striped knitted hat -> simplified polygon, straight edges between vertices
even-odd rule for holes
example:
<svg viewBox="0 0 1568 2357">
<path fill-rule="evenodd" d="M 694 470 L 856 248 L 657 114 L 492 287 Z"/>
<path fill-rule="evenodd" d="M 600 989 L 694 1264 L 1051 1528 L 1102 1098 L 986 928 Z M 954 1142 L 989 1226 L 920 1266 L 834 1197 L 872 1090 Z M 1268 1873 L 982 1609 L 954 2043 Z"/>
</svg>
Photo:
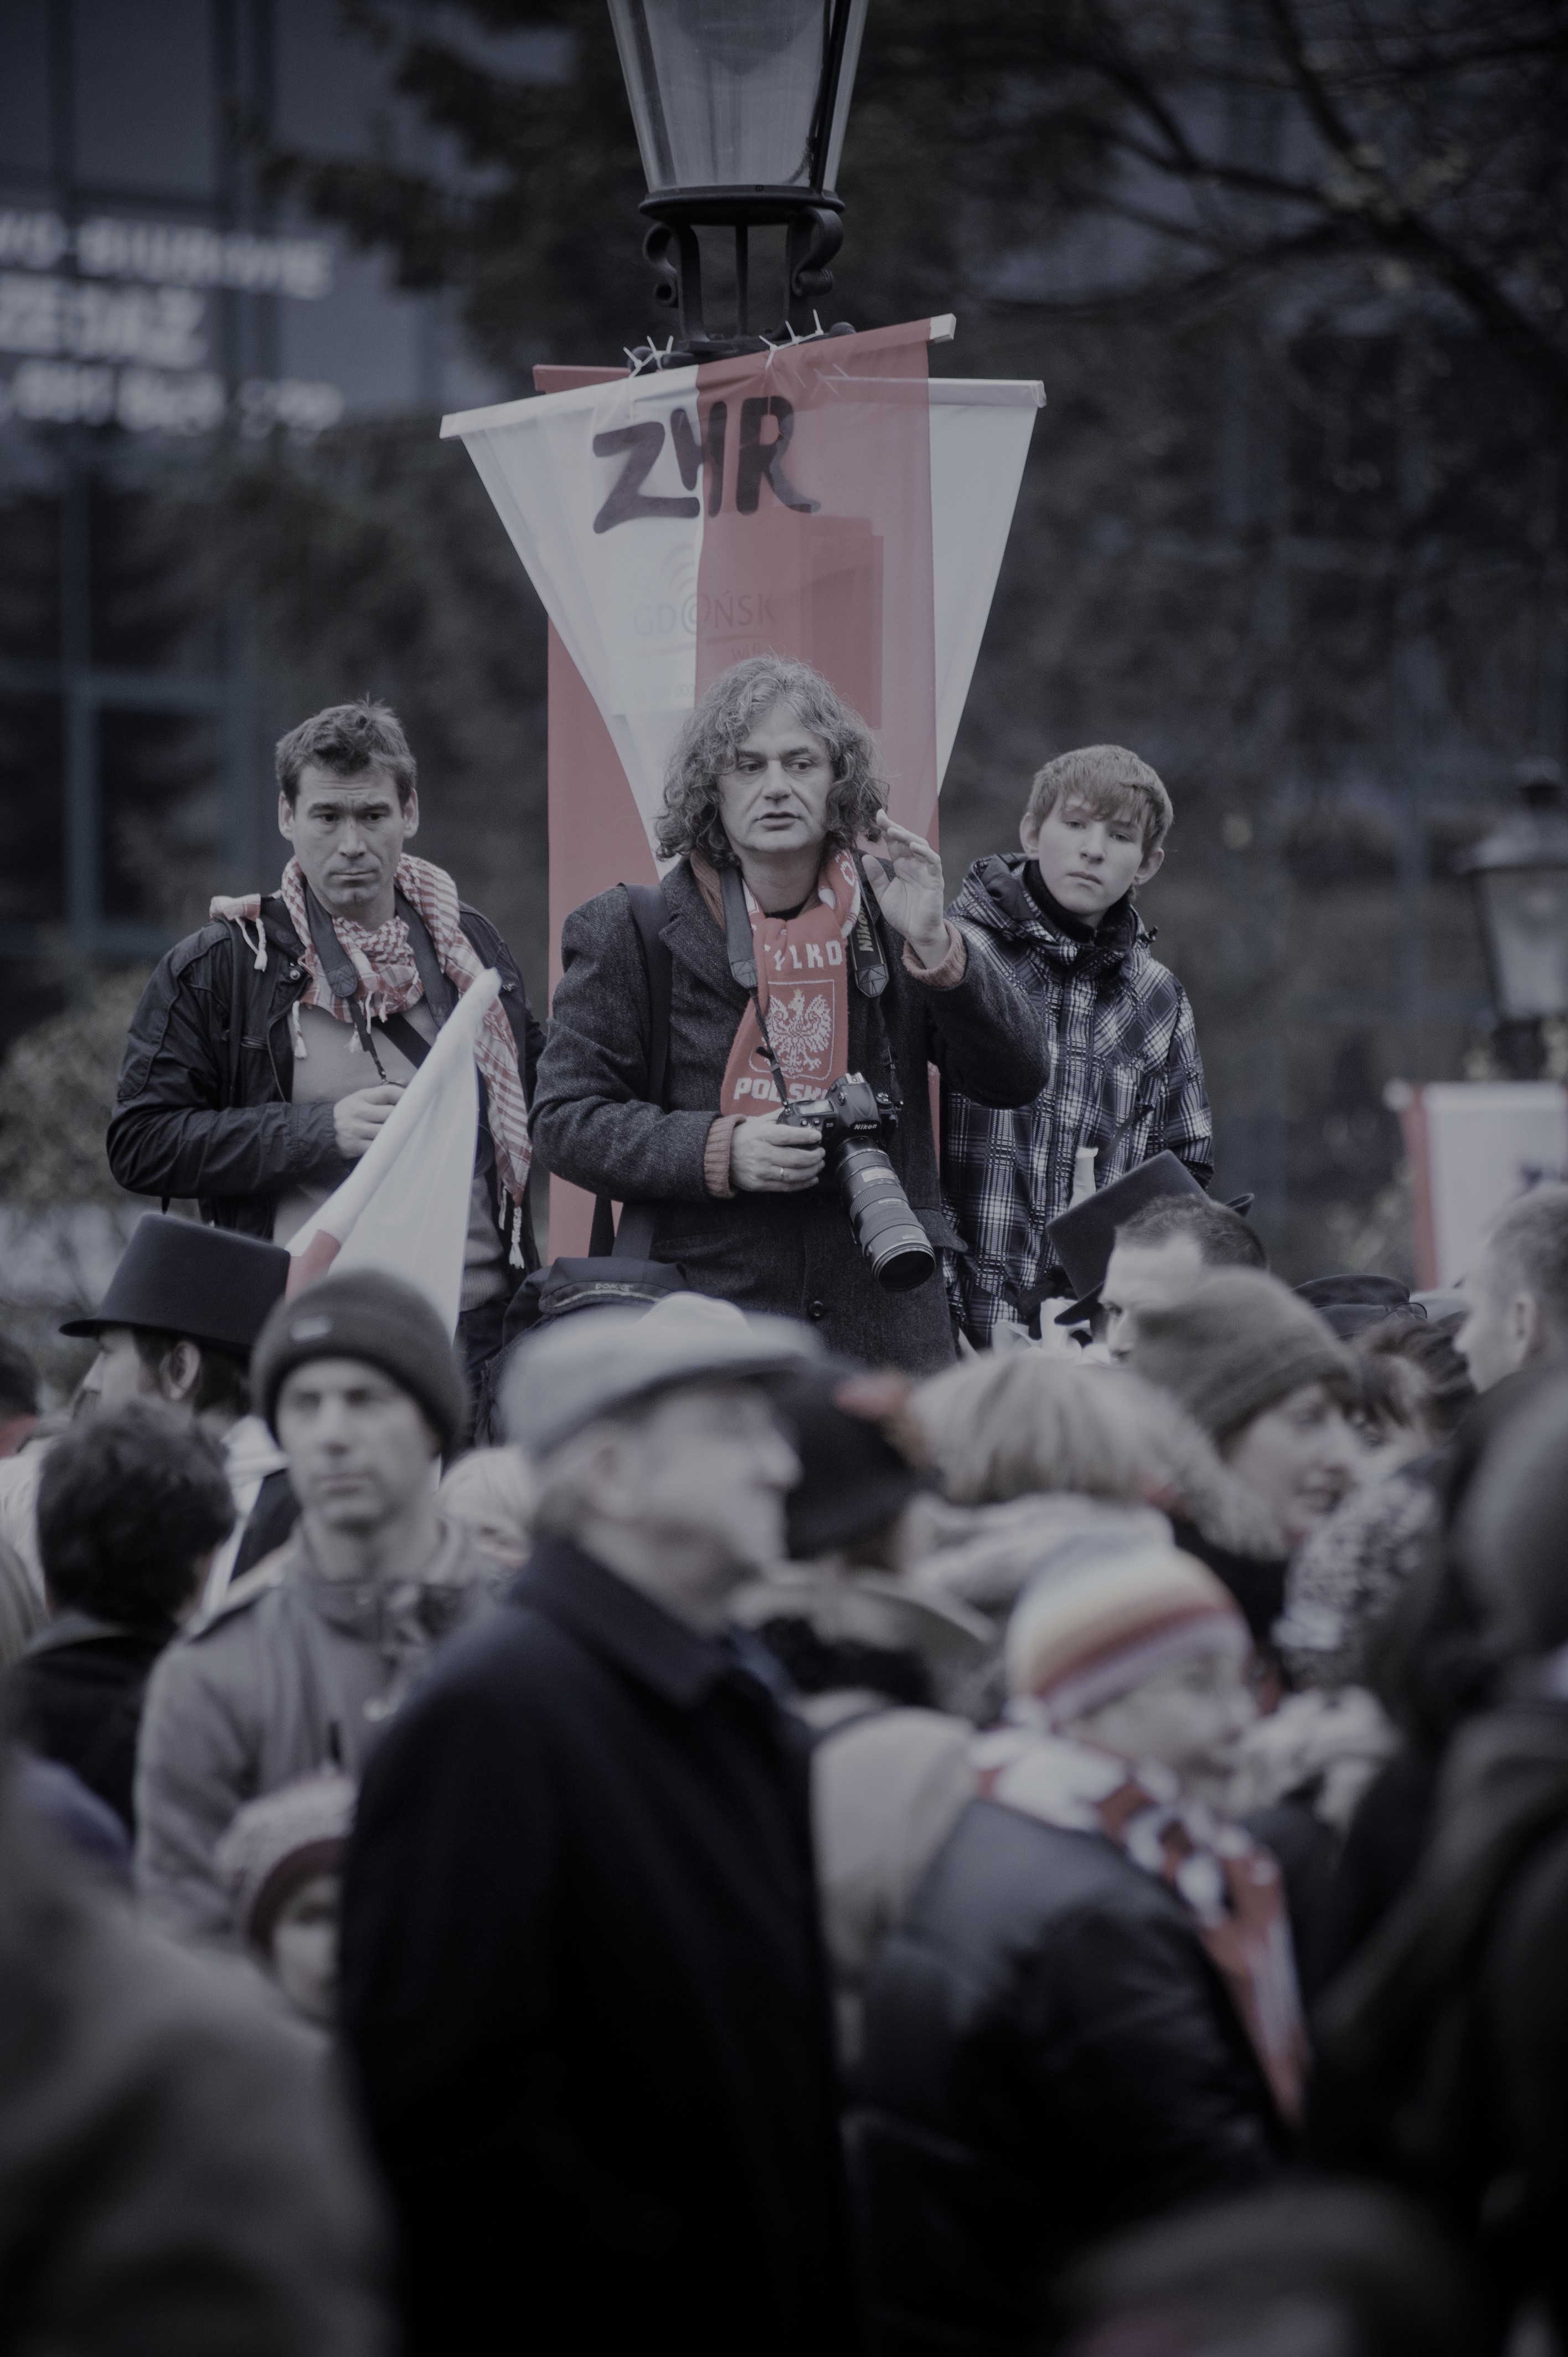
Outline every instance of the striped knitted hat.
<svg viewBox="0 0 1568 2357">
<path fill-rule="evenodd" d="M 1143 1544 L 1108 1556 L 1102 1544 L 1087 1538 L 1059 1554 L 1050 1574 L 1027 1588 L 1012 1616 L 1004 1646 L 1009 1693 L 1036 1698 L 1058 1727 L 1118 1697 L 1162 1669 L 1199 1656 L 1219 1653 L 1243 1659 L 1251 1648 L 1246 1623 L 1229 1592 L 1201 1564 L 1165 1543 Z"/>
<path fill-rule="evenodd" d="M 326 1770 L 275 1790 L 242 1806 L 214 1849 L 217 1876 L 230 1900 L 236 1928 L 255 1949 L 266 1953 L 279 1912 L 296 1889 L 318 1875 L 340 1871 L 352 1823 L 356 1789 L 352 1781 L 338 1770 Z"/>
</svg>

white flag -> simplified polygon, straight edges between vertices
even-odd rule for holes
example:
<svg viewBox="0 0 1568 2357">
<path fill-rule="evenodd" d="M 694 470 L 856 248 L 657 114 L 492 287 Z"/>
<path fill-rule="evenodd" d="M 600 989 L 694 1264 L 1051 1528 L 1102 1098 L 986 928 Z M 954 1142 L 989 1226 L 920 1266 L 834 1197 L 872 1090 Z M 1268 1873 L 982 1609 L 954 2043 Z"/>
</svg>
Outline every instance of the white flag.
<svg viewBox="0 0 1568 2357">
<path fill-rule="evenodd" d="M 372 1143 L 346 1180 L 291 1239 L 287 1247 L 295 1261 L 287 1289 L 290 1296 L 325 1274 L 372 1267 L 403 1278 L 425 1294 L 451 1332 L 458 1317 L 478 1124 L 478 1090 L 475 1049 L 480 1026 L 501 985 L 493 968 L 471 985 L 440 1030 L 435 1045 Z"/>
</svg>

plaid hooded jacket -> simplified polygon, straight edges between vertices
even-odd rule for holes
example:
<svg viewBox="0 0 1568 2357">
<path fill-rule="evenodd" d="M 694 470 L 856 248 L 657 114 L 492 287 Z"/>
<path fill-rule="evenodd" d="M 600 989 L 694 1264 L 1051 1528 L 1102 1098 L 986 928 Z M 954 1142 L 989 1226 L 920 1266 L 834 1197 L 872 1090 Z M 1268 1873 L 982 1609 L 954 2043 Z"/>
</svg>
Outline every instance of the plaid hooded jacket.
<svg viewBox="0 0 1568 2357">
<path fill-rule="evenodd" d="M 1150 955 L 1151 938 L 1129 901 L 1108 914 L 1093 941 L 1077 941 L 1051 927 L 1023 882 L 1024 856 L 1020 853 L 985 857 L 972 866 L 948 913 L 965 936 L 972 955 L 1006 973 L 1036 1013 L 1052 1071 L 1047 1087 L 1029 1107 L 1005 1112 L 985 1107 L 943 1084 L 943 1180 L 950 1210 L 970 1250 L 955 1265 L 954 1306 L 970 1337 L 983 1346 L 997 1324 L 1027 1319 L 1038 1297 L 1066 1288 L 1065 1276 L 1052 1269 L 1045 1227 L 1070 1203 L 1077 1148 L 1097 1147 L 1096 1182 L 1102 1187 L 1163 1149 L 1173 1150 L 1206 1187 L 1212 1174 L 1212 1124 L 1192 1009 L 1180 982 Z"/>
</svg>

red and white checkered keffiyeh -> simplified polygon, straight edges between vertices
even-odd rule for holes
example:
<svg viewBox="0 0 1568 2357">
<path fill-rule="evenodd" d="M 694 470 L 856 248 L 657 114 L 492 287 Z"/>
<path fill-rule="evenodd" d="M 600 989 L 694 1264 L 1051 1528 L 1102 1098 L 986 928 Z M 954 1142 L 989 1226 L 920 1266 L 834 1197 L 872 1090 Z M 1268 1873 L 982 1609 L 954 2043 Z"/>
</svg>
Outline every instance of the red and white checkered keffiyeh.
<svg viewBox="0 0 1568 2357">
<path fill-rule="evenodd" d="M 489 1121 L 501 1186 L 515 1208 L 524 1200 L 532 1159 L 528 1116 L 514 1035 L 499 998 L 488 1009 L 478 1038 L 477 1062 L 487 1089 Z M 331 920 L 337 939 L 354 967 L 367 1016 L 373 1021 L 404 1011 L 424 996 L 405 921 L 396 915 L 374 930 L 338 917 Z M 457 890 L 450 876 L 436 866 L 405 854 L 399 860 L 393 884 L 424 919 L 443 972 L 463 994 L 486 970 L 460 926 Z M 311 979 L 299 1003 L 321 1009 L 346 1024 L 353 1023 L 350 1002 L 335 998 L 312 942 L 306 900 L 306 878 L 296 857 L 284 870 L 279 891 L 302 947 L 300 958 Z M 213 898 L 209 915 L 257 926 L 258 963 L 264 963 L 264 941 L 259 927 L 261 895 Z"/>
</svg>

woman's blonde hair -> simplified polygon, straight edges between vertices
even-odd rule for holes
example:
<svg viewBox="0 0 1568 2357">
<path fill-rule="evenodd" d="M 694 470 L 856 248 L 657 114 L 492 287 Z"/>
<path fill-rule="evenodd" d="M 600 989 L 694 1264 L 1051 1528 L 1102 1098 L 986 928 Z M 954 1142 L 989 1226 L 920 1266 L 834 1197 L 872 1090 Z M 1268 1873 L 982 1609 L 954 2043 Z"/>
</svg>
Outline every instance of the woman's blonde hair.
<svg viewBox="0 0 1568 2357">
<path fill-rule="evenodd" d="M 515 1537 L 518 1561 L 526 1555 L 532 1524 L 535 1501 L 535 1485 L 532 1472 L 519 1450 L 510 1445 L 473 1450 L 457 1460 L 446 1474 L 437 1489 L 437 1509 L 444 1516 L 478 1534 L 487 1530 Z"/>
<path fill-rule="evenodd" d="M 956 1505 L 989 1506 L 1043 1493 L 1068 1492 L 1115 1501 L 1152 1503 L 1198 1526 L 1236 1551 L 1268 1555 L 1282 1551 L 1272 1515 L 1223 1466 L 1209 1438 L 1176 1400 L 1125 1369 L 1050 1356 L 1040 1351 L 1021 1349 L 966 1362 L 926 1382 L 914 1394 L 908 1405 L 928 1437 L 944 1494 Z"/>
<path fill-rule="evenodd" d="M 1147 1467 L 1145 1418 L 1137 1412 L 1142 1385 L 1112 1370 L 1087 1367 L 1033 1350 L 1017 1350 L 950 1369 L 918 1388 L 913 1408 L 928 1434 L 946 1494 L 957 1504 L 997 1503 L 1035 1492 L 1066 1491 L 1104 1498 L 1132 1500 L 1142 1496 Z"/>
</svg>

